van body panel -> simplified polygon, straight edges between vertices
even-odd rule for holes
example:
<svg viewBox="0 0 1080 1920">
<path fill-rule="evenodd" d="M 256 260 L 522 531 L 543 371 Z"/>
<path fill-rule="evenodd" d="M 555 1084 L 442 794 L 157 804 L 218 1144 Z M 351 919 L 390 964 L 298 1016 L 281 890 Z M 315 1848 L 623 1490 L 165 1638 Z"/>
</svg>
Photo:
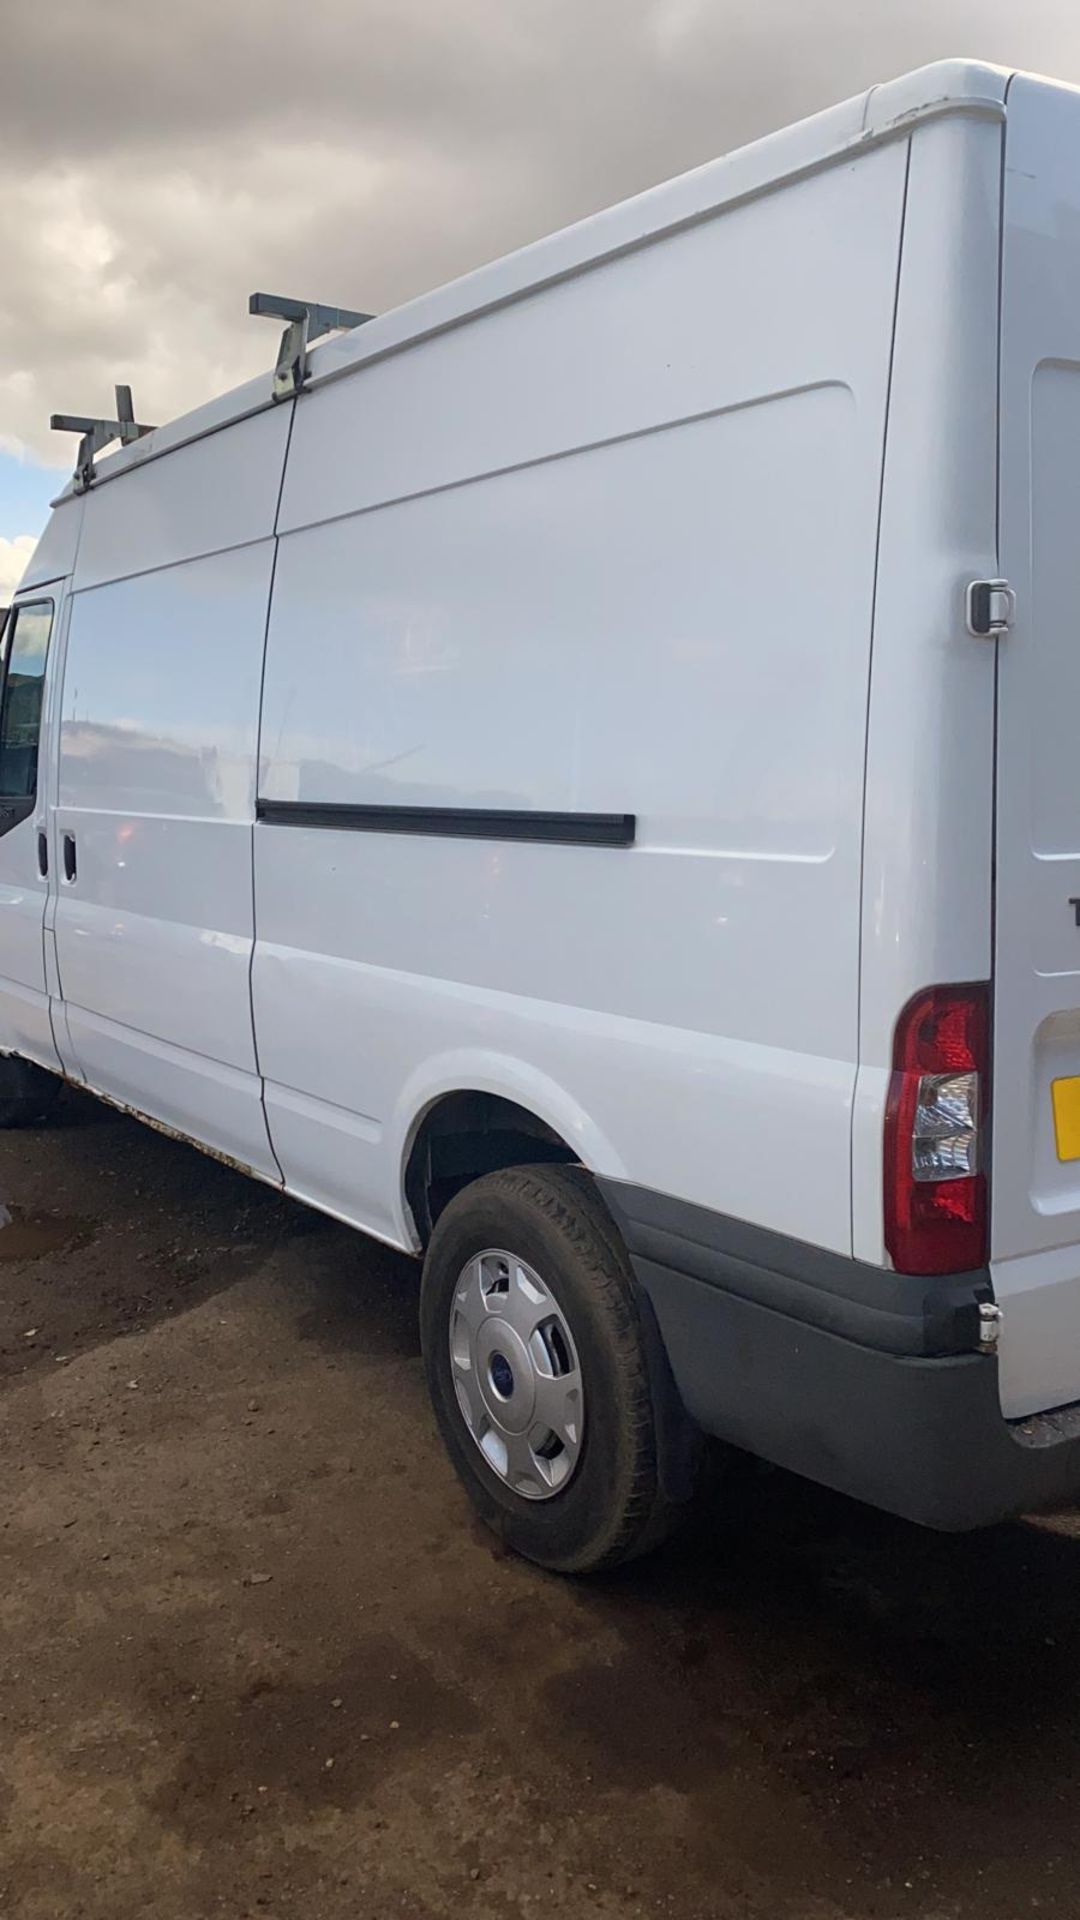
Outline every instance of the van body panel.
<svg viewBox="0 0 1080 1920">
<path fill-rule="evenodd" d="M 55 506 L 23 574 L 18 591 L 21 598 L 31 589 L 69 577 L 73 572 L 82 520 L 83 498 L 72 496 L 64 499 Z"/>
<path fill-rule="evenodd" d="M 65 1003 L 73 1065 L 81 1070 L 68 1073 L 117 1106 L 273 1184 L 280 1184 L 280 1170 L 267 1141 L 259 1079 L 202 1054 L 197 1054 L 115 1020 L 107 1019 Z"/>
<path fill-rule="evenodd" d="M 276 1171 L 266 1134 L 251 1018 L 249 976 L 254 930 L 251 859 L 259 689 L 274 543 L 249 545 L 75 593 L 68 636 L 57 794 L 54 935 L 73 1063 L 89 1081 L 180 1131 L 200 1130 L 207 1142 L 267 1174 Z M 78 871 L 72 881 L 65 875 L 64 840 L 74 843 Z"/>
<path fill-rule="evenodd" d="M 1009 92 L 1005 163 L 1001 386 L 1001 569 L 1017 595 L 1013 629 L 999 644 L 996 992 L 992 1194 L 992 1250 L 995 1293 L 1002 1308 L 1001 1387 L 1005 1412 L 1015 1416 L 1080 1399 L 1080 1162 L 1057 1155 L 1052 1083 L 1080 1074 L 1080 928 L 1072 901 L 1080 894 L 1080 762 L 1075 739 L 1080 695 L 1076 559 L 1080 527 L 1080 93 L 1018 75 Z"/>
<path fill-rule="evenodd" d="M 255 1022 L 272 1136 L 288 1182 L 324 1179 L 323 1203 L 386 1230 L 386 1206 L 366 1186 L 386 1174 L 376 1143 L 333 1148 L 350 1111 L 382 1131 L 427 1054 L 488 1049 L 555 1083 L 644 1182 L 784 1226 L 850 1251 L 850 1104 L 855 1075 L 861 786 L 877 502 L 906 158 L 898 144 L 586 275 L 304 397 L 290 449 L 266 661 L 259 797 L 279 810 L 322 803 L 634 814 L 632 848 L 547 846 L 260 822 L 256 828 Z M 803 277 L 817 289 L 808 307 L 788 298 Z M 298 636 L 318 632 L 318 666 Z"/>
<path fill-rule="evenodd" d="M 850 385 L 869 439 L 879 430 L 887 365 L 906 158 L 906 143 L 897 141 L 868 152 L 858 163 L 829 170 L 610 260 L 371 364 L 359 363 L 349 376 L 315 385 L 297 412 L 278 522 L 282 534 L 454 485 L 823 384 Z M 815 300 L 792 300 L 793 289 L 813 284 Z"/>
<path fill-rule="evenodd" d="M 142 471 L 138 469 L 139 440 L 130 450 L 135 462 L 116 484 L 94 487 L 86 498 L 75 573 L 75 588 L 79 591 L 256 541 L 272 535 L 285 458 L 291 408 L 286 404 L 238 422 L 207 439 L 177 449 L 167 458 L 151 459 L 144 454 Z"/>
<path fill-rule="evenodd" d="M 883 1265 L 882 1136 L 897 1015 L 916 992 L 931 984 L 986 980 L 991 973 L 995 667 L 993 643 L 976 642 L 966 630 L 965 591 L 969 580 L 996 574 L 996 378 L 1002 128 L 993 120 L 947 119 L 920 128 L 912 143 L 883 482 L 867 736 L 861 926 L 859 1073 L 853 1120 L 852 1187 L 853 1252 L 862 1260 Z"/>
</svg>

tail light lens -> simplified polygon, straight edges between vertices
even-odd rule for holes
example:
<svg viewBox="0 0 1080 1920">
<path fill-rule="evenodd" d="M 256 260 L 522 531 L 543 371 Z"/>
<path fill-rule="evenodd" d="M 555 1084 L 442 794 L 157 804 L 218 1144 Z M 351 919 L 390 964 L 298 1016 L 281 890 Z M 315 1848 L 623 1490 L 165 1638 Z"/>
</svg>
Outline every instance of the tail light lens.
<svg viewBox="0 0 1080 1920">
<path fill-rule="evenodd" d="M 962 1272 L 981 1266 L 986 1258 L 986 1182 L 981 1159 L 989 1086 L 989 1003 L 986 985 L 929 988 L 910 1001 L 898 1021 L 885 1126 L 884 1206 L 886 1247 L 896 1270 L 917 1275 Z"/>
</svg>

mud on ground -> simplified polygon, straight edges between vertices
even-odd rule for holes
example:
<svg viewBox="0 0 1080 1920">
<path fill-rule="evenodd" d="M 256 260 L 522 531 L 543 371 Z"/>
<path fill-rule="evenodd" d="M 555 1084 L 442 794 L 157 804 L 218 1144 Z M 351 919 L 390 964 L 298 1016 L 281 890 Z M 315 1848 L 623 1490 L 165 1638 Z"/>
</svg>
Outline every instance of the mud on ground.
<svg viewBox="0 0 1080 1920">
<path fill-rule="evenodd" d="M 757 1474 L 704 1516 L 693 1540 L 649 1564 L 591 1584 L 550 1579 L 503 1555 L 471 1520 L 428 1417 L 416 1340 L 417 1277 L 412 1265 L 135 1123 L 74 1099 L 54 1126 L 0 1140 L 0 1423 L 0 1912 L 37 1920 L 388 1920 L 677 1915 L 679 1920 L 1003 1920 L 1080 1913 L 1080 1542 L 1069 1519 L 943 1541 L 778 1476 Z"/>
</svg>

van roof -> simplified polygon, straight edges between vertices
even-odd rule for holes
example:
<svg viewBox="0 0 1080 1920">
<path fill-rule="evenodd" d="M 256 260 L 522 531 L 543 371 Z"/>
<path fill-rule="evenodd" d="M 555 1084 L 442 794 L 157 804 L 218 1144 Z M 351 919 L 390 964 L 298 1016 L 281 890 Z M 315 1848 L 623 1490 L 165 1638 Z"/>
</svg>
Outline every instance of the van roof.
<svg viewBox="0 0 1080 1920">
<path fill-rule="evenodd" d="M 321 384 L 597 264 L 632 251 L 674 230 L 692 225 L 721 210 L 904 131 L 922 120 L 960 111 L 1002 118 L 1011 70 L 969 60 L 949 60 L 928 65 L 775 132 L 513 252 L 310 349 L 308 385 Z M 161 426 L 96 463 L 96 484 L 135 466 L 272 405 L 270 365 L 264 374 Z M 70 496 L 70 482 L 59 499 Z"/>
</svg>

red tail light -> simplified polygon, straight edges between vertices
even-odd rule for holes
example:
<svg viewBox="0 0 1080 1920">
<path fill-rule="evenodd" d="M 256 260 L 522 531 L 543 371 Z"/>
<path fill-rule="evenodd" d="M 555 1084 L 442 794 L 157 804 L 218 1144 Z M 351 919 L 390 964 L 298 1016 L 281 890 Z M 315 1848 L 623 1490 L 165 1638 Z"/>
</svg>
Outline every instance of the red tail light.
<svg viewBox="0 0 1080 1920">
<path fill-rule="evenodd" d="M 982 1163 L 985 1117 L 989 1096 L 989 997 L 986 985 L 929 988 L 915 997 L 903 1011 L 896 1029 L 892 1075 L 885 1122 L 884 1189 L 885 1245 L 897 1271 L 920 1275 L 962 1272 L 982 1266 L 986 1257 L 986 1181 Z"/>
</svg>

